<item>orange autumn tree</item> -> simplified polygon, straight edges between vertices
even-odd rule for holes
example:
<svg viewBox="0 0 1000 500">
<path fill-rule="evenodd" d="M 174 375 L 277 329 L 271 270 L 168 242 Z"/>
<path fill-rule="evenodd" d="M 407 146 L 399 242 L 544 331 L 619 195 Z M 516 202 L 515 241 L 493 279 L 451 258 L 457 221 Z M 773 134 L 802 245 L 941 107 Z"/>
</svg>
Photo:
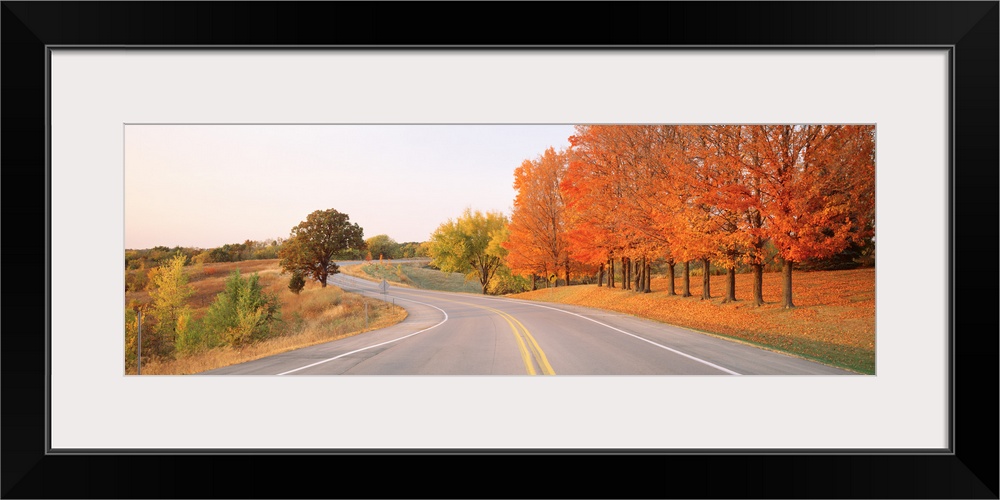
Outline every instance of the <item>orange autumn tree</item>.
<svg viewBox="0 0 1000 500">
<path fill-rule="evenodd" d="M 682 216 L 686 202 L 684 177 L 689 167 L 689 142 L 690 132 L 686 127 L 666 125 L 654 126 L 649 168 L 650 195 L 646 198 L 649 210 L 649 225 L 656 244 L 657 254 L 664 258 L 668 270 L 667 295 L 676 295 L 675 286 L 675 266 L 679 261 L 682 265 L 684 284 L 682 292 L 683 296 L 690 296 L 690 270 L 684 245 L 684 235 L 686 228 Z"/>
<path fill-rule="evenodd" d="M 682 238 L 682 245 L 688 256 L 700 261 L 702 269 L 702 300 L 711 300 L 711 263 L 728 254 L 726 237 L 736 229 L 726 227 L 728 213 L 719 206 L 723 188 L 730 180 L 731 172 L 726 169 L 727 159 L 718 144 L 713 142 L 713 134 L 718 133 L 718 128 L 698 126 L 684 128 L 688 138 L 687 154 L 688 158 L 678 177 L 684 185 L 677 190 L 682 196 L 681 226 L 679 232 Z"/>
<path fill-rule="evenodd" d="M 651 292 L 651 260 L 668 252 L 668 240 L 664 234 L 658 231 L 655 222 L 659 209 L 663 206 L 662 197 L 663 179 L 668 177 L 669 165 L 662 163 L 663 133 L 659 125 L 614 126 L 609 144 L 621 168 L 620 178 L 621 198 L 615 209 L 621 223 L 619 234 L 622 239 L 623 267 L 626 273 L 626 288 L 645 293 Z"/>
<path fill-rule="evenodd" d="M 767 219 L 765 212 L 770 199 L 763 157 L 761 151 L 753 147 L 753 135 L 752 126 L 739 126 L 738 153 L 743 174 L 739 176 L 740 181 L 732 193 L 733 209 L 739 212 L 741 217 L 744 251 L 743 255 L 744 261 L 750 265 L 752 277 L 752 303 L 756 306 L 763 306 L 763 270 L 766 258 L 764 248 L 770 236 L 766 225 Z"/>
<path fill-rule="evenodd" d="M 701 261 L 708 277 L 708 260 L 712 253 L 712 220 L 710 210 L 700 189 L 702 184 L 699 177 L 704 175 L 704 159 L 699 154 L 700 128 L 693 126 L 661 127 L 658 155 L 661 168 L 654 180 L 657 203 L 653 207 L 652 223 L 667 248 L 670 277 L 668 284 L 668 293 L 673 293 L 673 258 L 681 264 L 682 282 L 681 296 L 690 297 L 690 262 L 694 260 Z M 710 288 L 703 285 L 703 298 L 710 296 Z"/>
<path fill-rule="evenodd" d="M 683 127 L 660 125 L 579 126 L 571 140 L 574 157 L 564 189 L 573 217 L 569 233 L 573 251 L 585 258 L 595 259 L 602 252 L 609 267 L 608 285 L 613 287 L 614 263 L 619 260 L 624 279 L 623 288 L 646 292 L 650 291 L 650 263 L 654 257 L 664 257 L 667 261 L 672 279 L 675 257 L 684 259 L 685 279 L 684 294 L 689 296 L 688 261 L 695 258 L 706 262 L 712 253 L 709 225 L 714 222 L 692 178 L 697 174 L 697 159 L 691 159 L 689 142 L 697 135 Z M 668 294 L 674 294 L 673 279 L 668 282 Z"/>
<path fill-rule="evenodd" d="M 567 170 L 567 160 L 564 152 L 558 152 L 549 147 L 545 152 L 534 160 L 526 160 L 515 171 L 514 187 L 517 193 L 509 226 L 509 238 L 503 245 L 508 251 L 506 263 L 515 273 L 531 275 L 533 290 L 537 274 L 547 278 L 561 270 L 568 285 L 570 278 L 570 261 L 566 231 L 566 209 L 560 186 Z"/>
<path fill-rule="evenodd" d="M 608 266 L 607 285 L 614 288 L 616 262 L 621 272 L 623 289 L 650 292 L 650 259 L 662 250 L 663 242 L 652 223 L 657 171 L 660 167 L 656 151 L 658 138 L 655 126 L 585 125 L 577 127 L 576 134 L 571 137 L 570 166 L 562 186 L 570 216 L 569 236 L 571 253 L 578 261 L 599 264 L 598 284 L 603 283 L 604 265 Z"/>
<path fill-rule="evenodd" d="M 607 221 L 594 218 L 592 207 L 587 204 L 586 197 L 583 193 L 585 187 L 576 182 L 572 176 L 568 176 L 561 185 L 561 190 L 564 194 L 566 202 L 566 218 L 567 226 L 566 239 L 568 244 L 567 251 L 571 260 L 589 268 L 597 268 L 597 283 L 599 287 L 604 285 L 606 268 L 612 245 Z"/>
<path fill-rule="evenodd" d="M 762 268 L 764 259 L 763 248 L 767 238 L 762 231 L 763 220 L 759 213 L 763 203 L 758 187 L 760 180 L 749 167 L 748 134 L 744 125 L 699 126 L 698 155 L 704 158 L 704 173 L 699 180 L 701 184 L 697 190 L 702 194 L 704 206 L 708 206 L 714 220 L 714 262 L 725 268 L 727 273 L 725 283 L 726 287 L 723 303 L 736 301 L 735 287 L 736 267 L 743 264 L 750 264 L 754 274 L 753 305 L 762 305 Z"/>
<path fill-rule="evenodd" d="M 607 265 L 607 285 L 614 288 L 614 259 L 618 257 L 623 247 L 623 240 L 620 232 L 622 228 L 622 215 L 618 209 L 622 203 L 622 191 L 621 180 L 623 169 L 613 148 L 614 126 L 597 126 L 581 125 L 576 127 L 576 134 L 570 137 L 570 161 L 561 188 L 566 202 L 569 225 L 567 237 L 570 244 L 569 253 L 575 259 L 585 263 L 599 265 L 598 281 L 600 285 Z"/>
<path fill-rule="evenodd" d="M 792 271 L 795 263 L 808 259 L 827 258 L 842 251 L 853 242 L 862 241 L 873 234 L 874 186 L 874 126 L 802 125 L 767 125 L 751 127 L 751 147 L 760 159 L 760 175 L 768 192 L 768 203 L 764 210 L 769 236 L 776 246 L 782 259 L 782 307 L 794 308 L 792 292 Z"/>
</svg>

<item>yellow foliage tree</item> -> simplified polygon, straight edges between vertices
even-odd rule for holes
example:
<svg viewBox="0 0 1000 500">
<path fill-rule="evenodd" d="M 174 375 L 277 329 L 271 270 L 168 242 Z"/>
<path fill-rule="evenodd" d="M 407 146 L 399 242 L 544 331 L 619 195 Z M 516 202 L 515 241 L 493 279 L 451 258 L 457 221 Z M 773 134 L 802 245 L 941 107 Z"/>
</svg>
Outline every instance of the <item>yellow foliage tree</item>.
<svg viewBox="0 0 1000 500">
<path fill-rule="evenodd" d="M 176 255 L 166 264 L 151 271 L 150 276 L 152 307 L 152 315 L 156 320 L 156 334 L 150 339 L 154 350 L 157 354 L 165 354 L 173 347 L 177 333 L 178 321 L 181 317 L 191 315 L 186 302 L 195 292 L 188 282 L 188 277 L 184 270 L 186 259 L 185 255 Z"/>
</svg>

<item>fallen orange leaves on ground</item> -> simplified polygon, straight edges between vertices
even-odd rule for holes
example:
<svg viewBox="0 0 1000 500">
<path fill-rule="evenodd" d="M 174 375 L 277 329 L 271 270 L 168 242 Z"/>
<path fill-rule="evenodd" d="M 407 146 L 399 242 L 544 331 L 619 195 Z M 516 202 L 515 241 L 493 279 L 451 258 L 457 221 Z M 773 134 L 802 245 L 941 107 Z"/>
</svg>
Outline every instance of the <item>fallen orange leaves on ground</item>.
<svg viewBox="0 0 1000 500">
<path fill-rule="evenodd" d="M 865 373 L 875 373 L 875 269 L 868 268 L 838 271 L 796 272 L 793 288 L 795 309 L 781 308 L 781 281 L 778 273 L 765 273 L 763 288 L 764 305 L 756 308 L 750 303 L 752 278 L 749 274 L 736 276 L 736 303 L 722 304 L 725 276 L 712 276 L 711 281 L 712 300 L 701 300 L 701 278 L 691 280 L 691 297 L 671 296 L 666 293 L 667 278 L 652 278 L 652 293 L 645 294 L 613 288 L 584 285 L 540 290 L 513 295 L 517 298 L 573 304 L 616 311 L 710 333 L 723 335 Z M 677 293 L 681 291 L 681 280 L 677 278 Z"/>
</svg>

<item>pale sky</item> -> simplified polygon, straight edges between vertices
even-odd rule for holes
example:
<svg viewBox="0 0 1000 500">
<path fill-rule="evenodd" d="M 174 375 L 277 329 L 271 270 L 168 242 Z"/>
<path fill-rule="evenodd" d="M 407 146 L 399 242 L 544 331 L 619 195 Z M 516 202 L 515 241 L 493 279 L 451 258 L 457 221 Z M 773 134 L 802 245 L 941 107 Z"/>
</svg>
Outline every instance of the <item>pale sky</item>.
<svg viewBox="0 0 1000 500">
<path fill-rule="evenodd" d="M 459 216 L 465 208 L 502 211 L 509 216 L 514 200 L 513 172 L 525 159 L 534 159 L 548 148 L 565 149 L 574 130 L 573 125 L 126 125 L 125 130 L 125 248 L 144 249 L 156 246 L 213 248 L 228 243 L 288 237 L 291 229 L 313 211 L 334 208 L 362 227 L 365 238 L 384 233 L 399 242 L 425 241 L 440 224 Z"/>
</svg>

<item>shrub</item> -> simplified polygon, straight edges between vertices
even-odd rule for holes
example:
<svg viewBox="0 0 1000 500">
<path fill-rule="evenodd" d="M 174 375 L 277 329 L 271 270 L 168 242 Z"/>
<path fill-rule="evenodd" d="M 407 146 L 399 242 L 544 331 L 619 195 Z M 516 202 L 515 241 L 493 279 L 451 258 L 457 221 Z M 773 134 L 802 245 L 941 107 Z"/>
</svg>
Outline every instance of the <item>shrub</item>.
<svg viewBox="0 0 1000 500">
<path fill-rule="evenodd" d="M 213 330 L 206 329 L 203 322 L 194 319 L 189 311 L 185 311 L 178 319 L 176 328 L 175 357 L 178 355 L 188 355 L 197 353 L 218 346 L 220 342 L 218 334 Z"/>
<path fill-rule="evenodd" d="M 276 295 L 265 293 L 259 282 L 259 276 L 256 272 L 246 278 L 242 277 L 238 269 L 230 274 L 223 291 L 218 294 L 207 312 L 204 322 L 206 330 L 219 337 L 221 341 L 233 346 L 241 346 L 268 337 L 271 333 L 273 323 L 279 320 L 279 302 Z"/>
<path fill-rule="evenodd" d="M 203 264 L 211 262 L 211 255 L 209 251 L 202 251 L 194 256 L 192 259 L 192 263 L 197 264 Z"/>
<path fill-rule="evenodd" d="M 200 339 L 196 328 L 193 328 L 190 311 L 184 311 L 178 317 L 175 329 L 175 354 L 188 354 L 194 352 L 197 348 Z"/>
<path fill-rule="evenodd" d="M 262 248 L 258 248 L 253 250 L 251 254 L 252 259 L 260 260 L 271 259 L 275 259 L 279 258 L 278 255 L 279 247 L 275 245 L 270 245 Z"/>
<path fill-rule="evenodd" d="M 490 284 L 490 294 L 499 295 L 524 292 L 531 289 L 531 279 L 515 275 L 505 266 L 501 266 L 497 271 Z"/>
<path fill-rule="evenodd" d="M 125 292 L 136 292 L 145 290 L 148 283 L 147 271 L 141 267 L 134 270 L 126 270 L 125 277 Z"/>
<path fill-rule="evenodd" d="M 297 295 L 304 289 L 305 284 L 305 280 L 303 274 L 299 271 L 293 271 L 293 272 L 290 278 L 288 288 L 293 293 Z"/>
<path fill-rule="evenodd" d="M 137 364 L 137 339 L 138 321 L 136 309 L 126 307 L 125 312 L 125 368 L 127 373 L 135 369 Z"/>
</svg>

